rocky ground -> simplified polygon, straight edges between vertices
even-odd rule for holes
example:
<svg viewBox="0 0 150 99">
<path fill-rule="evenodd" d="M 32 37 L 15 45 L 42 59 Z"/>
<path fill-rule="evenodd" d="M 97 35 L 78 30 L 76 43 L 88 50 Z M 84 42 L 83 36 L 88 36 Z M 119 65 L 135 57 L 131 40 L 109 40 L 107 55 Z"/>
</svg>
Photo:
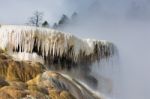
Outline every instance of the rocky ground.
<svg viewBox="0 0 150 99">
<path fill-rule="evenodd" d="M 46 71 L 45 67 L 41 64 L 28 61 L 17 61 L 13 60 L 13 58 L 6 54 L 4 51 L 0 50 L 0 99 L 75 99 L 75 97 L 68 91 L 63 88 L 63 83 L 62 85 L 59 81 L 59 79 L 64 79 L 61 75 L 55 72 L 47 71 Z"/>
<path fill-rule="evenodd" d="M 69 77 L 69 76 L 52 71 L 46 69 L 46 67 L 40 63 L 31 61 L 20 61 L 16 60 L 5 52 L 6 51 L 0 50 L 0 99 L 101 99 L 94 94 L 88 90 L 77 81 L 76 80 Z"/>
</svg>

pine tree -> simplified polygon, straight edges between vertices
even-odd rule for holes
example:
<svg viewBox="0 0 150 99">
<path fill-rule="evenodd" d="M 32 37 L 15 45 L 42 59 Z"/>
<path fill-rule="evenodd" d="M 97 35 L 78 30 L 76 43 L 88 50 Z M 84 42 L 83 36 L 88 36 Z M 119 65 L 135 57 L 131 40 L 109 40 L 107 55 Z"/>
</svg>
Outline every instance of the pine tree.
<svg viewBox="0 0 150 99">
<path fill-rule="evenodd" d="M 49 23 L 46 21 L 45 20 L 42 24 L 42 27 L 49 27 Z"/>
<path fill-rule="evenodd" d="M 69 21 L 69 19 L 64 13 L 58 23 L 58 25 L 62 25 L 68 23 Z"/>
</svg>

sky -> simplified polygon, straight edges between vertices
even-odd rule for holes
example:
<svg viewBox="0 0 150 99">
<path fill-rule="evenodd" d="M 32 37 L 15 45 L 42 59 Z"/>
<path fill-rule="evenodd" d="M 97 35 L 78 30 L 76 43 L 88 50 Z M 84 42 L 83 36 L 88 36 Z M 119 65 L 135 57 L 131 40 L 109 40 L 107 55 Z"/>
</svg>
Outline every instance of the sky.
<svg viewBox="0 0 150 99">
<path fill-rule="evenodd" d="M 89 13 L 91 14 L 90 17 L 94 14 L 90 12 L 92 12 L 98 11 L 95 13 L 97 13 L 104 17 L 109 17 L 110 19 L 110 15 L 113 19 L 114 17 L 116 18 L 126 16 L 123 14 L 129 13 L 130 15 L 130 9 L 132 5 L 135 5 L 133 8 L 133 11 L 136 7 L 140 10 L 134 11 L 136 16 L 137 13 L 135 12 L 142 13 L 142 15 L 146 14 L 148 13 L 144 11 L 149 11 L 150 7 L 148 6 L 150 3 L 150 1 L 148 0 L 0 0 L 0 13 L 1 11 L 0 19 L 0 23 L 3 24 L 22 24 L 27 23 L 28 20 L 31 15 L 32 17 L 33 12 L 35 11 L 39 11 L 44 13 L 44 20 L 48 20 L 50 22 L 48 23 L 53 23 L 59 20 L 62 14 L 65 14 L 69 16 L 74 12 L 77 12 L 81 14 L 84 13 Z M 141 5 L 137 6 L 136 5 L 136 4 L 140 4 Z"/>
<path fill-rule="evenodd" d="M 29 17 L 32 16 L 33 12 L 36 11 L 43 12 L 44 14 L 44 19 L 50 21 L 50 23 L 56 22 L 60 18 L 62 14 L 67 14 L 65 15 L 71 16 L 72 13 L 74 13 L 74 11 L 78 11 L 80 7 L 81 8 L 80 10 L 85 8 L 90 4 L 91 0 L 86 0 L 86 2 L 85 4 L 85 0 L 82 1 L 78 0 L 0 0 L 0 13 L 1 11 L 0 19 L 0 23 L 5 24 L 23 24 L 27 22 Z"/>
</svg>

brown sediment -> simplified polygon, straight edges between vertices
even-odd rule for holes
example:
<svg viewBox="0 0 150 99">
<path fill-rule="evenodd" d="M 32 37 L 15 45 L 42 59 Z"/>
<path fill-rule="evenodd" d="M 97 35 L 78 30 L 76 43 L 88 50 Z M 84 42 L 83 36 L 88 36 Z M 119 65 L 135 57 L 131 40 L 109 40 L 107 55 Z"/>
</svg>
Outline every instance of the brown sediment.
<svg viewBox="0 0 150 99">
<path fill-rule="evenodd" d="M 59 99 L 75 99 L 73 95 L 70 93 L 64 90 L 59 90 L 54 87 L 54 86 L 52 87 L 51 85 L 47 86 L 45 84 L 42 78 L 41 79 L 42 73 L 46 70 L 41 63 L 37 63 L 26 61 L 16 61 L 14 60 L 8 55 L 7 54 L 0 51 L 0 99 L 27 99 L 30 97 L 32 97 L 34 99 L 58 99 L 59 96 Z M 58 74 L 53 73 L 50 75 L 47 76 L 53 76 Z M 55 94 L 53 92 L 54 89 L 57 93 Z M 61 93 L 58 94 L 58 91 L 59 92 Z"/>
</svg>

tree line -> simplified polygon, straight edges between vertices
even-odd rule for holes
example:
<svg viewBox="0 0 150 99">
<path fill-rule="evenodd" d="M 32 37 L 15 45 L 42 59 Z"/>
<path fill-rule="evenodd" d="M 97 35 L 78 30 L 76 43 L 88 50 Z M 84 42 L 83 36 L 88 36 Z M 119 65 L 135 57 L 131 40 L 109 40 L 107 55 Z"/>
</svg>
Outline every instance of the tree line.
<svg viewBox="0 0 150 99">
<path fill-rule="evenodd" d="M 43 14 L 44 16 L 43 12 L 35 11 L 31 17 L 30 16 L 27 24 L 28 25 L 29 25 L 37 27 L 45 27 L 49 28 L 50 26 L 49 22 L 46 20 L 43 21 Z M 71 17 L 70 19 L 67 15 L 63 14 L 59 20 L 57 21 L 59 22 L 56 22 L 50 27 L 56 29 L 62 27 L 67 24 L 71 22 L 73 20 L 77 18 L 77 14 L 78 13 L 74 12 Z"/>
</svg>

